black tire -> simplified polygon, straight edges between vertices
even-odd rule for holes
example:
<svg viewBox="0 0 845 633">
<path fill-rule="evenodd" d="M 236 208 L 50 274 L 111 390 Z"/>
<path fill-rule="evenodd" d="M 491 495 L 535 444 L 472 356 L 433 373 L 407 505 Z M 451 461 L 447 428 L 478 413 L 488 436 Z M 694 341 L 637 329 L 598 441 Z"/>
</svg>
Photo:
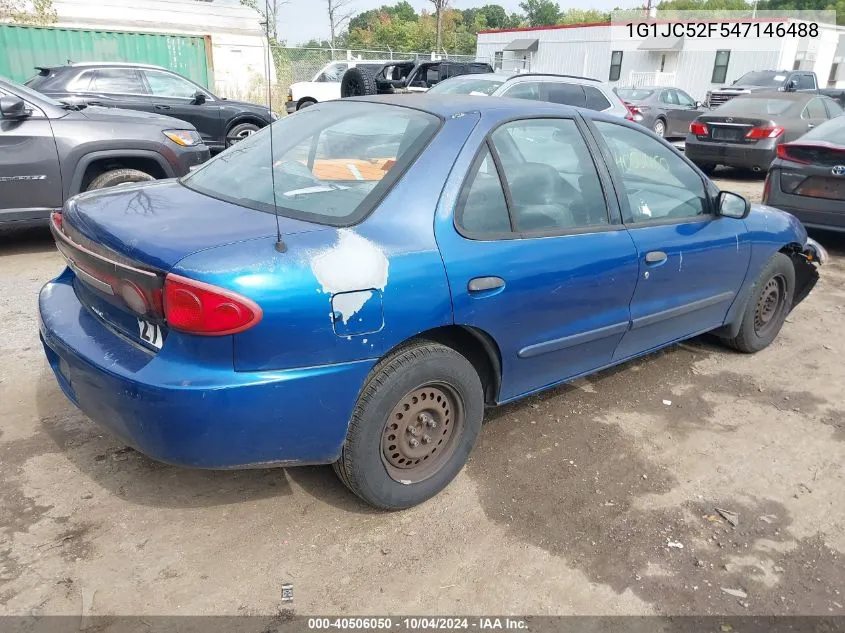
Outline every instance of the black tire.
<svg viewBox="0 0 845 633">
<path fill-rule="evenodd" d="M 258 131 L 260 127 L 253 123 L 242 123 L 232 127 L 228 132 L 226 136 L 226 146 L 229 147 L 244 139 Z"/>
<path fill-rule="evenodd" d="M 374 76 L 364 69 L 358 67 L 354 67 L 347 70 L 344 74 L 341 81 L 341 98 L 375 95 L 378 91 L 377 86 Z"/>
<path fill-rule="evenodd" d="M 376 365 L 364 386 L 355 407 L 340 458 L 333 466 L 341 481 L 355 494 L 370 505 L 387 510 L 403 509 L 419 504 L 443 490 L 463 468 L 480 431 L 484 410 L 484 395 L 481 381 L 474 367 L 464 356 L 444 345 L 428 341 L 421 341 L 402 347 Z M 397 466 L 396 459 L 402 460 L 407 451 L 418 451 L 404 467 Z M 412 399 L 417 408 L 430 407 L 419 412 L 413 408 L 404 420 L 401 411 L 407 412 Z M 418 437 L 423 441 L 419 448 L 407 448 L 407 443 Z M 406 448 L 388 447 L 389 442 L 405 442 Z M 423 399 L 436 393 L 436 398 L 429 397 L 427 406 L 417 399 L 416 395 Z M 411 431 L 420 426 L 422 435 Z M 436 423 L 432 416 L 439 416 Z"/>
<path fill-rule="evenodd" d="M 314 105 L 318 102 L 312 99 L 304 99 L 299 102 L 299 103 L 296 110 L 300 110 Z"/>
<path fill-rule="evenodd" d="M 729 346 L 744 353 L 755 353 L 767 347 L 778 335 L 792 307 L 795 287 L 795 268 L 789 257 L 782 253 L 776 253 L 769 261 L 752 287 L 749 299 L 742 317 L 741 327 L 736 337 L 722 340 Z"/>
<path fill-rule="evenodd" d="M 87 186 L 86 191 L 96 190 L 111 187 L 122 184 L 151 181 L 156 179 L 151 175 L 143 171 L 132 169 L 115 169 L 103 173 L 92 180 Z"/>
<path fill-rule="evenodd" d="M 696 164 L 702 172 L 708 176 L 712 176 L 716 168 L 715 164 L 704 163 L 706 164 Z"/>
<path fill-rule="evenodd" d="M 652 129 L 654 133 L 662 138 L 665 138 L 666 128 L 666 122 L 661 118 L 656 119 Z"/>
</svg>

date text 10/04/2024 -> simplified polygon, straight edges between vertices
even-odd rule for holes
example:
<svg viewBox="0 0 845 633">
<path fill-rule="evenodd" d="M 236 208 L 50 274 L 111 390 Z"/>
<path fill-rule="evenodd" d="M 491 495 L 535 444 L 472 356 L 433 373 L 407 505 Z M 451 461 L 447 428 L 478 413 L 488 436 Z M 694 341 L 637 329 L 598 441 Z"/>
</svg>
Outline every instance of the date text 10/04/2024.
<svg viewBox="0 0 845 633">
<path fill-rule="evenodd" d="M 759 38 L 764 37 L 778 38 L 791 37 L 809 37 L 814 38 L 819 36 L 819 25 L 814 22 L 791 23 L 779 22 L 706 22 L 691 21 L 687 22 L 649 22 L 629 23 L 625 24 L 630 38 L 662 37 L 680 38 L 743 37 Z"/>
<path fill-rule="evenodd" d="M 356 629 L 373 630 L 467 630 L 471 629 L 488 630 L 527 630 L 528 622 L 523 619 L 507 617 L 476 617 L 472 618 L 460 617 L 407 617 L 399 619 L 372 617 L 344 618 L 309 618 L 307 624 L 309 630 L 318 630 L 341 629 L 352 630 Z"/>
</svg>

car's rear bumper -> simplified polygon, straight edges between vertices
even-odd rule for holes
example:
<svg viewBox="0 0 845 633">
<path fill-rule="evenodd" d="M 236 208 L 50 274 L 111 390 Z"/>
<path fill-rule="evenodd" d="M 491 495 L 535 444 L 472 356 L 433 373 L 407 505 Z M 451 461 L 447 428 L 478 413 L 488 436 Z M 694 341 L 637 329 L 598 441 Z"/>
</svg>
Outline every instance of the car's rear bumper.
<svg viewBox="0 0 845 633">
<path fill-rule="evenodd" d="M 764 148 L 725 144 L 702 143 L 688 137 L 685 146 L 685 153 L 688 158 L 699 165 L 722 165 L 761 171 L 767 171 L 777 154 L 776 148 Z"/>
<path fill-rule="evenodd" d="M 174 348 L 168 349 L 168 340 L 159 355 L 149 354 L 114 332 L 79 302 L 72 285 L 73 274 L 68 271 L 42 289 L 39 299 L 40 332 L 46 355 L 62 390 L 88 417 L 138 450 L 159 461 L 190 467 L 223 469 L 283 465 L 331 463 L 338 457 L 360 388 L 375 360 L 282 371 L 236 372 L 231 365 L 218 366 L 205 362 L 180 358 Z"/>
<path fill-rule="evenodd" d="M 788 212 L 795 216 L 808 228 L 817 228 L 841 232 L 845 232 L 845 201 L 788 194 L 782 191 L 780 181 L 780 171 L 777 167 L 770 172 L 768 194 L 763 202 L 768 205 Z"/>
</svg>

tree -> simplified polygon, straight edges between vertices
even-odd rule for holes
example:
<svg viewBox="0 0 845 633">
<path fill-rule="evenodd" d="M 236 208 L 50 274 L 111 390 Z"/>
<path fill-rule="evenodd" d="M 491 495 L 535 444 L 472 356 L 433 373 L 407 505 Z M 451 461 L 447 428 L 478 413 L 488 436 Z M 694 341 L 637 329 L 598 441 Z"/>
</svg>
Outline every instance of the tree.
<svg viewBox="0 0 845 633">
<path fill-rule="evenodd" d="M 52 0 L 33 0 L 30 7 L 25 0 L 0 0 L 0 21 L 5 20 L 9 20 L 16 23 L 38 25 L 45 25 L 53 23 L 57 20 L 57 14 L 52 4 Z"/>
<path fill-rule="evenodd" d="M 447 7 L 449 0 L 429 0 L 435 6 L 436 26 L 436 46 L 435 51 L 438 52 L 442 51 L 443 16 L 444 11 Z"/>
<path fill-rule="evenodd" d="M 278 17 L 282 6 L 288 4 L 291 0 L 240 0 L 241 5 L 249 7 L 258 13 L 261 17 L 262 24 L 264 24 L 268 37 L 274 43 L 277 38 Z"/>
<path fill-rule="evenodd" d="M 351 19 L 355 12 L 351 7 L 353 0 L 326 0 L 330 27 L 330 41 L 334 47 L 337 43 L 337 36 L 344 23 Z"/>
<path fill-rule="evenodd" d="M 607 12 L 603 12 L 596 9 L 569 9 L 562 12 L 558 19 L 558 24 L 581 24 L 602 23 L 611 21 L 611 14 Z"/>
<path fill-rule="evenodd" d="M 526 15 L 528 25 L 533 27 L 540 26 L 548 26 L 557 24 L 561 16 L 561 11 L 559 5 L 552 0 L 523 0 L 519 6 Z"/>
</svg>

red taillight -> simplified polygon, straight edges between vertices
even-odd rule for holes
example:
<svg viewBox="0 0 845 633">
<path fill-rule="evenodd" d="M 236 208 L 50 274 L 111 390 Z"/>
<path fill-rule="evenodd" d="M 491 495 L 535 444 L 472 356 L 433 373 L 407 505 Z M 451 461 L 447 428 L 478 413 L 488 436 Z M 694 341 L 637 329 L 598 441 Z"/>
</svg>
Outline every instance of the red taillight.
<svg viewBox="0 0 845 633">
<path fill-rule="evenodd" d="M 168 274 L 165 279 L 164 290 L 164 306 L 165 318 L 171 328 L 192 334 L 218 336 L 241 332 L 257 324 L 262 319 L 262 310 L 256 303 L 232 292 L 211 285 L 172 274 Z"/>
<path fill-rule="evenodd" d="M 793 162 L 805 164 L 809 164 L 810 161 L 803 159 L 798 158 L 791 154 L 789 144 L 782 144 L 777 146 L 777 157 L 786 160 Z"/>
<path fill-rule="evenodd" d="M 689 132 L 697 136 L 708 136 L 709 132 L 707 125 L 703 123 L 697 122 L 690 123 Z"/>
<path fill-rule="evenodd" d="M 748 131 L 745 137 L 753 140 L 777 138 L 784 133 L 784 128 L 777 126 L 773 127 L 755 127 Z"/>
<path fill-rule="evenodd" d="M 62 213 L 57 211 L 51 214 L 51 218 L 53 222 L 58 229 L 61 229 L 63 220 Z"/>
<path fill-rule="evenodd" d="M 632 121 L 636 121 L 636 115 L 642 115 L 641 110 L 637 107 L 627 102 L 622 101 L 627 110 L 627 114 L 625 115 L 625 119 Z"/>
<path fill-rule="evenodd" d="M 769 172 L 766 177 L 764 183 L 762 195 L 762 201 L 764 204 L 767 203 L 771 187 L 771 172 Z"/>
</svg>

